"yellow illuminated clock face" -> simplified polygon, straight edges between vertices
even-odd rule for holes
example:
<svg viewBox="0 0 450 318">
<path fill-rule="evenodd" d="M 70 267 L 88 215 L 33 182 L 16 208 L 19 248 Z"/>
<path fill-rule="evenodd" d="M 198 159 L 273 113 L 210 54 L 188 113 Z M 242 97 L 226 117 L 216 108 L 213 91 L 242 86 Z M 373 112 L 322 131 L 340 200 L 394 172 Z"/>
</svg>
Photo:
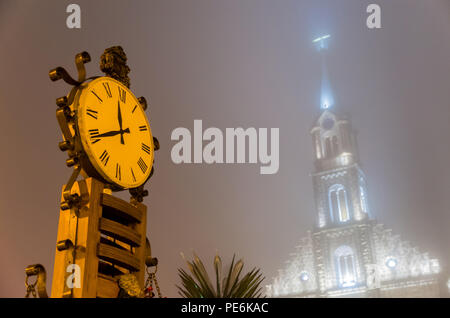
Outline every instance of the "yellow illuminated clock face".
<svg viewBox="0 0 450 318">
<path fill-rule="evenodd" d="M 154 156 L 154 145 L 149 123 L 142 107 L 132 92 L 120 82 L 108 77 L 100 77 L 90 82 L 81 92 L 77 109 L 78 129 L 84 150 L 93 166 L 102 177 L 107 181 L 125 189 L 138 187 L 148 179 L 152 167 Z"/>
</svg>

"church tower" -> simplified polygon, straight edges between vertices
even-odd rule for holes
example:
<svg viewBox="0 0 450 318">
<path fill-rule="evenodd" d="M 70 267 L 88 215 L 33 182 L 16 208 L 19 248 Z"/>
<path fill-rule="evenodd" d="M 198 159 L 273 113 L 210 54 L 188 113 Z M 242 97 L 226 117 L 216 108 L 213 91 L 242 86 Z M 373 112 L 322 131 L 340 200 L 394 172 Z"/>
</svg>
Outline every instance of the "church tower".
<svg viewBox="0 0 450 318">
<path fill-rule="evenodd" d="M 369 213 L 365 177 L 359 165 L 356 141 L 349 120 L 339 117 L 331 111 L 334 105 L 326 67 L 325 57 L 326 41 L 330 36 L 324 36 L 315 40 L 322 55 L 322 72 L 321 105 L 322 113 L 311 130 L 313 141 L 315 170 L 313 174 L 313 181 L 316 207 L 317 211 L 317 224 L 319 228 L 344 225 L 369 219 Z"/>
<path fill-rule="evenodd" d="M 317 226 L 321 228 L 333 226 L 339 226 L 369 219 L 369 210 L 365 177 L 358 163 L 358 156 L 355 138 L 349 120 L 340 118 L 328 109 L 321 114 L 311 132 L 314 148 L 314 162 L 315 170 L 313 174 L 313 181 L 315 200 L 317 211 Z"/>
<path fill-rule="evenodd" d="M 371 248 L 371 228 L 366 180 L 365 176 L 359 164 L 356 142 L 349 120 L 338 116 L 327 107 L 322 113 L 311 130 L 314 148 L 314 165 L 315 169 L 312 176 L 314 195 L 317 217 L 317 229 L 313 235 L 313 246 L 315 254 L 316 273 L 319 287 L 321 291 L 366 285 L 367 279 L 374 263 L 374 252 Z"/>
<path fill-rule="evenodd" d="M 370 220 L 365 177 L 359 165 L 356 140 L 349 120 L 338 116 L 332 110 L 335 106 L 328 77 L 325 57 L 329 35 L 315 40 L 322 57 L 321 114 L 310 132 L 312 136 L 314 148 L 314 165 L 315 169 L 312 175 L 314 195 L 317 217 L 317 230 L 313 236 L 313 242 L 316 252 L 314 261 L 317 266 L 317 277 L 320 289 L 325 290 L 357 286 L 365 283 L 373 261 L 373 253 L 370 248 L 370 227 L 366 222 Z"/>
<path fill-rule="evenodd" d="M 316 228 L 302 239 L 285 268 L 279 271 L 272 284 L 267 286 L 266 296 L 271 297 L 439 297 L 439 276 L 440 268 L 438 260 L 429 258 L 427 253 L 421 253 L 397 235 L 393 235 L 391 230 L 386 229 L 373 218 L 370 210 L 366 178 L 360 166 L 355 135 L 349 120 L 337 114 L 328 78 L 325 57 L 327 46 L 326 40 L 331 36 L 327 35 L 313 41 L 322 55 L 322 82 L 320 103 L 321 113 L 311 130 L 314 160 L 314 169 L 312 176 L 316 214 Z"/>
</svg>

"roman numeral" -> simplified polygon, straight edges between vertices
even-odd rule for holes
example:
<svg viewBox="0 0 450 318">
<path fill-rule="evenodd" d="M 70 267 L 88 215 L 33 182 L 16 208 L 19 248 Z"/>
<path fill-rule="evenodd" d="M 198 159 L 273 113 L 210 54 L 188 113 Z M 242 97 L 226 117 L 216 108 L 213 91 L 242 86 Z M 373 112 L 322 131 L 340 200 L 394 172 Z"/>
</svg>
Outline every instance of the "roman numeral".
<svg viewBox="0 0 450 318">
<path fill-rule="evenodd" d="M 96 96 L 98 100 L 102 103 L 104 101 L 94 92 L 96 91 L 92 90 L 90 91 Z"/>
<path fill-rule="evenodd" d="M 130 168 L 131 170 L 132 177 L 134 182 L 136 182 L 136 178 L 134 174 L 134 172 L 132 168 Z"/>
<path fill-rule="evenodd" d="M 143 173 L 145 173 L 148 167 L 147 166 L 143 159 L 140 157 L 138 161 L 138 164 Z"/>
<path fill-rule="evenodd" d="M 106 166 L 110 157 L 110 156 L 106 150 L 104 150 L 104 151 L 100 157 L 101 162 Z"/>
<path fill-rule="evenodd" d="M 109 84 L 110 83 L 102 83 L 108 97 L 111 98 L 112 96 L 111 90 Z"/>
<path fill-rule="evenodd" d="M 91 117 L 95 119 L 98 119 L 98 112 L 94 110 L 88 108 L 87 110 L 86 108 L 86 114 Z"/>
<path fill-rule="evenodd" d="M 124 90 L 119 86 L 118 85 L 119 96 L 119 100 L 120 98 L 121 102 L 126 103 L 126 91 Z"/>
<path fill-rule="evenodd" d="M 121 180 L 121 168 L 119 164 L 117 162 L 116 167 L 116 178 L 119 180 Z"/>
<path fill-rule="evenodd" d="M 142 150 L 148 154 L 150 154 L 150 147 L 143 143 L 142 144 Z"/>
<path fill-rule="evenodd" d="M 100 134 L 99 133 L 98 129 L 90 129 L 89 132 L 89 134 L 92 140 L 92 144 L 94 144 L 101 140 L 102 139 L 96 137 Z"/>
<path fill-rule="evenodd" d="M 147 130 L 147 126 L 145 125 L 141 126 L 139 126 L 139 130 L 142 131 L 146 131 Z"/>
<path fill-rule="evenodd" d="M 136 110 L 137 106 L 138 105 L 135 105 L 132 111 L 133 114 L 135 110 Z"/>
</svg>

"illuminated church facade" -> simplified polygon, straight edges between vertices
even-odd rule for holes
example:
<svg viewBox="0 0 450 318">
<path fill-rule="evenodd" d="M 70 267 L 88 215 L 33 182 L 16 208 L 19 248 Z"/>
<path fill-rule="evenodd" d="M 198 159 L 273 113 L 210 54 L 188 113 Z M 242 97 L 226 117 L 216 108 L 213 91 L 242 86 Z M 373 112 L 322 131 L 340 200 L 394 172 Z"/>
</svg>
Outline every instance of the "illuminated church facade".
<svg viewBox="0 0 450 318">
<path fill-rule="evenodd" d="M 329 109 L 331 105 L 322 97 L 322 112 L 311 131 L 315 159 L 312 177 L 317 221 L 316 228 L 308 233 L 301 241 L 283 269 L 281 269 L 271 285 L 266 286 L 266 296 L 271 297 L 439 297 L 440 293 L 439 279 L 440 267 L 438 260 L 429 257 L 428 253 L 422 253 L 388 229 L 374 220 L 370 207 L 365 175 L 359 163 L 355 135 L 348 119 L 340 117 Z"/>
</svg>

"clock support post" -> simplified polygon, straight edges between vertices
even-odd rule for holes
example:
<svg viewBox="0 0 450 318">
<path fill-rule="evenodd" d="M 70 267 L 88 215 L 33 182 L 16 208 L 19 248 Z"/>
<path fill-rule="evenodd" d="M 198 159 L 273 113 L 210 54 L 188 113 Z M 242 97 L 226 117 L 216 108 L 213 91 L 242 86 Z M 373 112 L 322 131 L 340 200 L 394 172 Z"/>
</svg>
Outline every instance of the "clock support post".
<svg viewBox="0 0 450 318">
<path fill-rule="evenodd" d="M 88 177 L 81 161 L 84 155 L 81 143 L 74 130 L 75 119 L 76 115 L 70 107 L 79 88 L 87 80 L 84 64 L 90 62 L 90 56 L 86 51 L 76 55 L 75 61 L 78 72 L 78 81 L 71 77 L 63 67 L 57 67 L 49 72 L 50 79 L 54 81 L 62 79 L 73 87 L 69 94 L 55 100 L 58 107 L 56 114 L 64 139 L 59 145 L 60 150 L 67 151 L 69 157 L 66 161 L 67 166 L 74 168 L 72 175 L 62 190 L 51 297 L 56 298 L 88 298 L 145 297 L 145 285 L 155 282 L 159 296 L 161 297 L 155 276 L 156 269 L 152 272 L 148 271 L 151 266 L 157 268 L 157 259 L 151 256 L 150 243 L 146 236 L 147 218 L 147 208 L 142 202 L 148 192 L 143 185 L 129 190 L 131 198 L 129 203 L 112 195 L 110 185 L 94 177 Z M 129 89 L 130 83 L 128 75 L 130 70 L 126 63 L 127 59 L 122 47 L 117 46 L 106 49 L 101 57 L 100 68 L 106 75 L 119 81 Z M 31 293 L 36 297 L 36 285 L 40 297 L 48 297 L 45 288 L 45 269 L 39 264 L 27 266 L 26 273 L 27 298 Z M 137 99 L 145 111 L 147 107 L 146 99 L 142 97 Z M 153 137 L 154 150 L 159 150 L 159 141 Z M 37 276 L 36 283 L 28 283 L 29 276 Z M 85 178 L 77 181 L 81 172 Z M 144 285 L 146 270 L 149 276 Z M 152 167 L 149 179 L 154 171 Z M 147 292 L 151 293 L 151 287 Z"/>
<path fill-rule="evenodd" d="M 86 298 L 97 297 L 117 297 L 119 293 L 119 280 L 122 275 L 133 273 L 136 278 L 137 284 L 142 291 L 144 282 L 146 258 L 151 256 L 146 243 L 146 206 L 140 203 L 132 204 L 120 199 L 105 192 L 103 183 L 93 178 L 89 178 L 75 183 L 72 188 L 72 194 L 79 194 L 80 200 L 79 205 L 67 210 L 60 209 L 60 214 L 52 289 L 52 297 Z"/>
</svg>

